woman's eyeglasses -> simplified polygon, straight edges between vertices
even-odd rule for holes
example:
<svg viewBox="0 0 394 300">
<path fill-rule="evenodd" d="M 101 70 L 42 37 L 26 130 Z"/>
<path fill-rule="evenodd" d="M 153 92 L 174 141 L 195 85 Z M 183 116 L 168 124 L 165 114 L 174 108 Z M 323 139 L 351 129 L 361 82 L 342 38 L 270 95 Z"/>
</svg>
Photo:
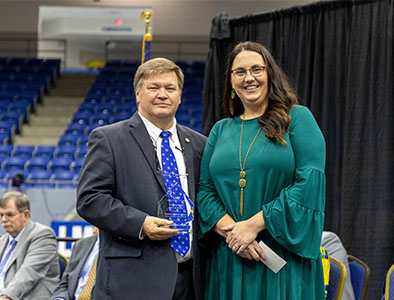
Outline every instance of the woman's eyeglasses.
<svg viewBox="0 0 394 300">
<path fill-rule="evenodd" d="M 262 76 L 266 66 L 252 66 L 252 67 L 247 69 L 241 68 L 239 68 L 232 70 L 231 71 L 235 78 L 239 79 L 243 79 L 245 78 L 248 70 L 253 77 L 258 77 Z"/>
</svg>

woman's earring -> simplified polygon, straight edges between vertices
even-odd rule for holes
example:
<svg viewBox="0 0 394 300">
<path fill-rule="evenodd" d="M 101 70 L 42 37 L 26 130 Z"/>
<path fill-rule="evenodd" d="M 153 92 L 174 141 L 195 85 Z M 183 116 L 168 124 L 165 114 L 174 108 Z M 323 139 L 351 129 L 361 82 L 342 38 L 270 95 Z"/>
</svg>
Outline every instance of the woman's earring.
<svg viewBox="0 0 394 300">
<path fill-rule="evenodd" d="M 236 90 L 232 89 L 231 94 L 231 99 L 234 100 L 235 96 L 235 91 Z"/>
</svg>

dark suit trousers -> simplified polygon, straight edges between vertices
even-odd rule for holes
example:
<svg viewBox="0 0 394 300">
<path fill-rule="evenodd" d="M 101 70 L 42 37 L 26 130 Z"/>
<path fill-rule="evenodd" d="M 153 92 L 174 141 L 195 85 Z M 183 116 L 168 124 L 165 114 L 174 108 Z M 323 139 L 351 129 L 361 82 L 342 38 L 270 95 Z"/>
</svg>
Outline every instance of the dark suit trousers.
<svg viewBox="0 0 394 300">
<path fill-rule="evenodd" d="M 188 262 L 183 267 L 179 267 L 176 285 L 173 297 L 173 300 L 194 300 L 195 298 L 194 288 L 193 281 L 193 264 Z"/>
</svg>

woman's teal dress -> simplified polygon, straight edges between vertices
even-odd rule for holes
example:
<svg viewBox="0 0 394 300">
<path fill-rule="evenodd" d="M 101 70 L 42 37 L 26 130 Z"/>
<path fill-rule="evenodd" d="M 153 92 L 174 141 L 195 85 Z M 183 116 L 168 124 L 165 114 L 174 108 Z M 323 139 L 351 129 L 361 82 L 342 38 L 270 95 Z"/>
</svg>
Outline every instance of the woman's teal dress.
<svg viewBox="0 0 394 300">
<path fill-rule="evenodd" d="M 320 248 L 320 243 L 324 220 L 325 190 L 325 145 L 323 136 L 312 114 L 306 107 L 297 105 L 290 110 L 291 122 L 285 138 L 287 145 L 283 145 L 266 138 L 263 129 L 254 143 L 247 158 L 245 170 L 247 183 L 244 192 L 244 215 L 240 215 L 240 189 L 238 183 L 240 177 L 239 146 L 242 120 L 238 117 L 221 120 L 212 129 L 207 142 L 202 161 L 197 204 L 200 220 L 200 241 L 207 249 L 208 255 L 205 299 L 210 300 L 222 299 L 227 300 L 255 299 L 264 300 L 315 300 L 324 299 L 324 284 Z M 226 241 L 212 230 L 217 221 L 227 213 L 236 221 L 246 220 L 254 215 L 262 210 L 267 229 L 258 234 L 257 241 L 262 240 L 288 263 L 276 275 L 262 263 L 241 258 L 233 253 L 227 246 Z M 244 120 L 242 148 L 242 162 L 259 126 L 257 119 Z"/>
</svg>

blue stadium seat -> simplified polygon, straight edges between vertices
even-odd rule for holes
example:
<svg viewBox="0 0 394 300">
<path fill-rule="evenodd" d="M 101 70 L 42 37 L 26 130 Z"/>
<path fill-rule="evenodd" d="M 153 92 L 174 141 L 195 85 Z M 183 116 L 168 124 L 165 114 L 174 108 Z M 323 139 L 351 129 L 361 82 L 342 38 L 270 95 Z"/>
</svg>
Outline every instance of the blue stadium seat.
<svg viewBox="0 0 394 300">
<path fill-rule="evenodd" d="M 75 157 L 76 159 L 79 158 L 84 158 L 87 152 L 87 145 L 79 145 L 75 153 Z"/>
<path fill-rule="evenodd" d="M 89 135 L 95 128 L 103 126 L 102 124 L 96 123 L 91 123 L 90 125 L 86 126 L 86 127 L 84 131 L 84 135 Z"/>
<path fill-rule="evenodd" d="M 2 165 L 2 169 L 5 170 L 9 171 L 12 170 L 24 170 L 25 164 L 26 163 L 28 159 L 25 157 L 9 157 L 3 161 Z"/>
<path fill-rule="evenodd" d="M 59 145 L 54 155 L 57 158 L 62 158 L 60 157 L 67 158 L 74 158 L 77 147 L 74 145 Z"/>
<path fill-rule="evenodd" d="M 115 105 L 111 103 L 102 103 L 104 104 L 99 104 L 97 105 L 95 110 L 95 114 L 112 114 L 114 109 Z"/>
<path fill-rule="evenodd" d="M 51 179 L 57 181 L 71 181 L 74 179 L 75 175 L 76 174 L 72 171 L 59 170 L 54 172 Z"/>
<path fill-rule="evenodd" d="M 113 114 L 110 119 L 110 123 L 114 123 L 124 120 L 128 119 L 133 115 L 130 113 L 123 112 L 121 113 Z"/>
<path fill-rule="evenodd" d="M 82 146 L 86 146 L 88 145 L 89 135 L 81 135 L 83 136 L 79 136 L 78 143 L 76 144 L 80 147 Z"/>
<path fill-rule="evenodd" d="M 119 113 L 130 113 L 130 114 L 134 113 L 137 108 L 136 104 L 132 102 L 127 102 L 129 103 L 119 104 L 115 105 L 114 108 L 114 113 L 118 114 Z"/>
<path fill-rule="evenodd" d="M 7 171 L 3 170 L 0 170 L 0 182 L 5 182 L 6 180 Z"/>
<path fill-rule="evenodd" d="M 0 132 L 0 145 L 8 143 L 8 134 L 4 132 Z"/>
<path fill-rule="evenodd" d="M 33 157 L 29 159 L 26 163 L 25 167 L 28 171 L 39 170 L 47 170 L 47 167 L 49 162 L 51 158 L 48 156 L 44 156 L 40 157 Z"/>
<path fill-rule="evenodd" d="M 16 130 L 16 125 L 12 122 L 4 121 L 0 121 L 0 133 L 5 133 L 7 136 L 8 143 L 12 143 L 13 142 L 13 138 Z"/>
<path fill-rule="evenodd" d="M 88 125 L 90 121 L 90 119 L 94 112 L 92 110 L 91 112 L 85 111 L 78 111 L 73 115 L 72 119 L 72 123 L 75 123 Z"/>
<path fill-rule="evenodd" d="M 124 96 L 123 92 L 121 93 L 114 93 L 112 92 L 111 94 L 107 94 L 103 99 L 103 103 L 120 104 L 122 103 Z M 116 89 L 115 90 L 116 92 Z"/>
<path fill-rule="evenodd" d="M 74 172 L 75 173 L 79 174 L 79 173 L 84 161 L 84 158 L 79 158 L 75 159 L 72 165 L 72 169 Z"/>
<path fill-rule="evenodd" d="M 21 169 L 10 169 L 12 170 L 8 170 L 5 179 L 9 181 L 14 179 L 17 175 L 19 175 L 23 176 L 23 179 L 26 179 L 29 173 L 28 171 Z"/>
<path fill-rule="evenodd" d="M 41 181 L 45 180 L 47 181 L 51 178 L 52 174 L 52 172 L 51 171 L 43 170 L 31 170 L 26 180 L 27 182 L 34 183 L 31 181 Z"/>
<path fill-rule="evenodd" d="M 16 157 L 20 157 L 29 158 L 33 156 L 33 152 L 35 151 L 35 146 L 33 145 L 18 145 L 14 147 L 13 156 Z"/>
<path fill-rule="evenodd" d="M 68 145 L 76 146 L 78 139 L 79 139 L 79 135 L 69 134 L 62 134 L 59 139 L 58 146 L 70 146 Z"/>
<path fill-rule="evenodd" d="M 14 102 L 10 104 L 9 109 L 11 111 L 21 112 L 23 117 L 23 122 L 26 123 L 29 121 L 29 114 L 31 110 L 31 106 L 32 106 L 30 102 L 23 100 L 19 101 L 14 101 Z"/>
<path fill-rule="evenodd" d="M 84 124 L 70 123 L 67 127 L 65 131 L 65 135 L 66 134 L 83 135 L 86 127 L 87 125 Z"/>
<path fill-rule="evenodd" d="M 37 148 L 35 152 L 34 153 L 34 157 L 47 157 L 51 159 L 53 158 L 53 155 L 56 149 L 56 146 L 48 145 L 40 145 L 42 146 L 37 146 Z"/>
<path fill-rule="evenodd" d="M 93 115 L 90 120 L 90 124 L 92 124 L 96 123 L 100 125 L 100 126 L 104 125 L 108 125 L 110 121 L 111 115 L 112 114 L 99 113 L 97 113 Z"/>
<path fill-rule="evenodd" d="M 15 124 L 15 131 L 18 133 L 20 133 L 23 120 L 23 115 L 21 112 L 13 111 L 9 111 L 0 115 L 1 122 L 2 121 L 6 121 Z"/>
<path fill-rule="evenodd" d="M 86 112 L 92 114 L 94 114 L 96 108 L 96 104 L 95 103 L 85 102 L 84 102 L 79 105 L 78 112 Z"/>
<path fill-rule="evenodd" d="M 14 145 L 10 144 L 6 145 L 0 145 L 0 156 L 9 157 L 11 156 L 12 152 L 14 149 Z"/>
<path fill-rule="evenodd" d="M 90 93 L 86 95 L 85 98 L 84 102 L 87 103 L 97 104 L 102 103 L 103 95 L 103 94 Z"/>
<path fill-rule="evenodd" d="M 58 158 L 53 158 L 52 161 L 50 161 L 48 166 L 51 171 L 65 170 L 69 170 L 71 169 L 71 165 L 73 161 L 73 159 L 69 157 L 60 157 Z"/>
<path fill-rule="evenodd" d="M 124 96 L 123 101 L 125 103 L 133 103 L 136 107 L 136 98 L 134 94 L 133 95 L 133 90 L 129 91 L 126 91 L 126 95 Z"/>
</svg>

